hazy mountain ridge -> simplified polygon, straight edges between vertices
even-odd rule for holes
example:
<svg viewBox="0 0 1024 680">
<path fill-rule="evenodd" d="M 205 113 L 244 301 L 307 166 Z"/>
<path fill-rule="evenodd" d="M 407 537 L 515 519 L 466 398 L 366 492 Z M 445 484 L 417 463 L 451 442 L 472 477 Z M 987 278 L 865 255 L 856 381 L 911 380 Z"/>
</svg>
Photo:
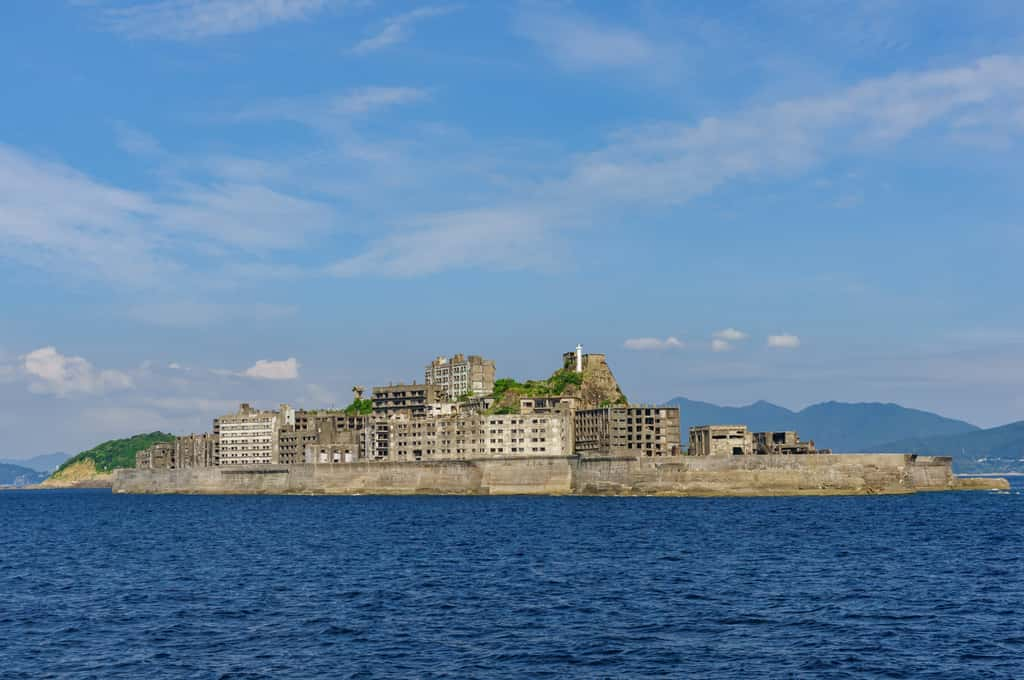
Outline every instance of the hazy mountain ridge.
<svg viewBox="0 0 1024 680">
<path fill-rule="evenodd" d="M 0 462 L 0 486 L 22 486 L 39 483 L 46 477 L 46 473 L 37 471 L 30 468 L 10 463 Z"/>
<path fill-rule="evenodd" d="M 800 411 L 794 411 L 763 401 L 740 407 L 724 407 L 678 397 L 667 403 L 679 407 L 683 432 L 693 425 L 718 424 L 746 424 L 752 431 L 796 430 L 804 440 L 814 440 L 818 446 L 841 452 L 866 452 L 894 442 L 915 438 L 962 434 L 980 430 L 975 425 L 928 412 L 888 403 L 847 403 L 831 401 L 812 405 Z"/>
<path fill-rule="evenodd" d="M 47 474 L 51 473 L 55 470 L 71 456 L 64 452 L 55 452 L 55 453 L 39 455 L 24 459 L 0 459 L 0 463 L 14 465 L 23 467 Z"/>
<path fill-rule="evenodd" d="M 1010 472 L 1024 472 L 1024 420 L 1002 426 L 960 434 L 928 437 L 910 438 L 886 444 L 878 449 L 882 452 L 910 452 L 926 455 L 949 455 L 954 457 L 954 468 L 959 472 L 999 473 Z"/>
</svg>

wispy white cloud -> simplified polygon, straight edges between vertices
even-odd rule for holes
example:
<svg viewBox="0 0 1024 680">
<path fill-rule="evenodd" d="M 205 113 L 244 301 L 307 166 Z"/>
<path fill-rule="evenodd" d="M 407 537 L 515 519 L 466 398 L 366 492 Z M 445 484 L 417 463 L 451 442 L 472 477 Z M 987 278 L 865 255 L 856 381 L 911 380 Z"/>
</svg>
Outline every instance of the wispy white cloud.
<svg viewBox="0 0 1024 680">
<path fill-rule="evenodd" d="M 146 133 L 123 122 L 118 122 L 114 127 L 116 144 L 121 149 L 131 154 L 142 155 L 154 155 L 162 153 L 163 149 L 157 139 Z"/>
<path fill-rule="evenodd" d="M 783 349 L 791 349 L 798 348 L 801 343 L 799 336 L 788 334 L 781 334 L 768 336 L 767 343 L 769 347 Z"/>
<path fill-rule="evenodd" d="M 274 24 L 309 19 L 328 6 L 330 0 L 157 0 L 124 7 L 112 7 L 104 3 L 96 3 L 102 23 L 111 30 L 133 38 L 181 40 L 186 41 L 255 31 Z"/>
<path fill-rule="evenodd" d="M 270 380 L 293 380 L 298 378 L 299 374 L 299 363 L 294 357 L 279 361 L 269 360 L 258 360 L 255 364 L 244 371 L 242 375 L 246 377 Z"/>
<path fill-rule="evenodd" d="M 655 61 L 659 54 L 659 48 L 641 33 L 620 27 L 599 24 L 585 17 L 561 14 L 537 13 L 521 16 L 516 25 L 520 34 L 534 42 L 561 66 L 571 70 L 588 70 L 613 67 L 630 67 L 649 64 Z"/>
<path fill-rule="evenodd" d="M 620 131 L 605 148 L 580 157 L 568 181 L 568 189 L 582 195 L 622 201 L 655 201 L 667 204 L 681 204 L 731 181 L 754 177 L 783 176 L 802 172 L 835 153 L 880 150 L 923 129 L 952 124 L 955 115 L 978 109 L 1008 111 L 1024 102 L 1024 57 L 994 56 L 957 68 L 900 74 L 868 80 L 829 95 L 788 100 L 727 116 L 704 118 L 695 124 L 661 123 Z"/>
<path fill-rule="evenodd" d="M 188 269 L 188 255 L 211 248 L 231 248 L 227 253 L 220 251 L 222 267 L 257 254 L 302 247 L 307 236 L 324 233 L 336 224 L 335 212 L 323 203 L 283 192 L 262 184 L 233 182 L 202 184 L 176 182 L 167 187 L 166 194 L 129 191 L 97 180 L 61 163 L 40 159 L 0 144 L 0 236 L 5 242 L 0 258 L 14 259 L 34 267 L 75 272 L 93 278 L 110 279 L 142 287 L 154 285 Z"/>
<path fill-rule="evenodd" d="M 652 337 L 631 338 L 624 341 L 624 347 L 627 349 L 641 351 L 652 351 L 672 349 L 680 349 L 684 347 L 684 343 L 672 335 L 663 339 Z"/>
<path fill-rule="evenodd" d="M 429 18 L 440 16 L 458 10 L 457 5 L 422 7 L 390 18 L 386 21 L 382 29 L 373 35 L 361 41 L 352 48 L 351 52 L 355 54 L 366 54 L 384 49 L 406 41 L 411 37 L 415 24 Z"/>
<path fill-rule="evenodd" d="M 531 210 L 474 210 L 434 215 L 416 220 L 413 230 L 397 233 L 372 243 L 364 253 L 337 262 L 327 270 L 334 275 L 343 277 L 362 276 L 408 277 L 425 275 L 453 268 L 481 268 L 511 270 L 543 267 L 551 264 L 543 252 L 554 252 L 554 248 L 543 247 L 552 238 L 545 233 L 546 217 Z"/>
<path fill-rule="evenodd" d="M 173 302 L 151 301 L 129 307 L 126 311 L 130 317 L 151 325 L 172 328 L 207 328 L 223 324 L 230 324 L 242 321 L 274 321 L 293 315 L 297 309 L 289 305 L 249 302 L 222 302 L 183 300 Z"/>
<path fill-rule="evenodd" d="M 717 352 L 723 352 L 728 351 L 732 349 L 732 344 L 726 340 L 719 338 L 714 338 L 711 342 L 711 347 L 712 351 Z"/>
<path fill-rule="evenodd" d="M 915 133 L 936 132 L 941 136 L 962 113 L 1013 111 L 1024 105 L 1024 57 L 992 56 L 957 68 L 939 69 L 869 79 L 825 95 L 790 99 L 721 116 L 703 118 L 695 123 L 665 122 L 619 130 L 604 147 L 572 157 L 566 175 L 526 187 L 515 202 L 499 209 L 453 212 L 437 218 L 428 229 L 398 230 L 369 244 L 365 252 L 347 258 L 332 268 L 333 274 L 420 275 L 471 265 L 493 268 L 507 267 L 514 258 L 492 256 L 507 247 L 520 250 L 515 234 L 529 233 L 532 238 L 550 240 L 566 230 L 565 214 L 573 214 L 575 224 L 600 221 L 613 209 L 670 209 L 732 182 L 799 175 L 835 155 L 846 153 L 864 154 L 883 152 Z M 474 220 L 484 225 L 466 244 L 446 235 L 470 235 Z"/>
<path fill-rule="evenodd" d="M 336 112 L 348 115 L 362 115 L 393 106 L 418 101 L 426 98 L 427 94 L 424 90 L 408 87 L 368 87 L 337 96 L 331 100 L 332 109 Z"/>
<path fill-rule="evenodd" d="M 61 398 L 74 393 L 101 394 L 110 391 L 134 388 L 133 380 L 128 374 L 115 370 L 99 370 L 84 358 L 63 355 L 53 346 L 40 348 L 23 356 L 23 368 L 29 380 L 29 391 L 40 394 L 53 394 Z"/>
</svg>

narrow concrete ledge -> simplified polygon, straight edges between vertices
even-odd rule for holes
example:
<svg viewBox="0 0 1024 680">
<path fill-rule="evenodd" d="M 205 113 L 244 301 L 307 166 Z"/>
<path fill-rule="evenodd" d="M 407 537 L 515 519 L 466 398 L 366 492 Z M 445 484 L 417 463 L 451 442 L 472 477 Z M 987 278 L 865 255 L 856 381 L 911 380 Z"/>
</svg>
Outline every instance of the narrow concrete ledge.
<svg viewBox="0 0 1024 680">
<path fill-rule="evenodd" d="M 997 477 L 955 477 L 953 487 L 956 490 L 986 490 L 1003 491 L 1011 489 L 1009 479 Z"/>
</svg>

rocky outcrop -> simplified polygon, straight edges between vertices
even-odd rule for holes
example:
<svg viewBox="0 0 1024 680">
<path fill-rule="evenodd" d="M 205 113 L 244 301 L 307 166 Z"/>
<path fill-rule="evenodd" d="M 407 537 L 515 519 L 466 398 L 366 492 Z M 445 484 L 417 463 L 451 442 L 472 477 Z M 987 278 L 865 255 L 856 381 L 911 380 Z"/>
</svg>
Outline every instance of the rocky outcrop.
<svg viewBox="0 0 1024 680">
<path fill-rule="evenodd" d="M 86 459 L 71 464 L 55 473 L 48 479 L 33 487 L 41 489 L 64 488 L 111 488 L 113 481 L 113 473 L 102 473 L 97 471 L 93 460 Z"/>
<path fill-rule="evenodd" d="M 577 398 L 581 408 L 588 409 L 614 405 L 626 405 L 628 401 L 618 384 L 603 354 L 589 354 L 584 357 L 583 365 L 582 380 L 580 385 L 569 384 L 561 396 Z"/>
</svg>

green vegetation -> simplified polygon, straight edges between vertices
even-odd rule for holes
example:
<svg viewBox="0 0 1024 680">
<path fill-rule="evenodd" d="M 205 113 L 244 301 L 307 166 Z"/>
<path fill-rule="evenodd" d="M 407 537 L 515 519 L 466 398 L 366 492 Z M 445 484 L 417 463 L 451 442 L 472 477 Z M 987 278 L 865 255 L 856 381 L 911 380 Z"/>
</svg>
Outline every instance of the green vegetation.
<svg viewBox="0 0 1024 680">
<path fill-rule="evenodd" d="M 582 375 L 570 370 L 561 369 L 546 380 L 531 380 L 521 383 L 511 378 L 503 378 L 496 380 L 492 396 L 496 401 L 500 401 L 509 391 L 523 397 L 557 396 L 562 394 L 569 385 L 582 386 Z"/>
<path fill-rule="evenodd" d="M 530 380 L 521 383 L 511 378 L 503 378 L 496 380 L 492 396 L 494 404 L 488 413 L 497 414 L 514 414 L 519 412 L 518 399 L 522 397 L 535 397 L 558 396 L 562 395 L 570 385 L 578 387 L 583 384 L 583 376 L 570 369 L 560 369 L 545 380 Z"/>
<path fill-rule="evenodd" d="M 372 413 L 372 399 L 363 399 L 355 398 L 351 404 L 344 409 L 344 413 L 347 415 L 368 415 Z"/>
<path fill-rule="evenodd" d="M 161 432 L 154 432 L 147 434 L 141 434 L 128 438 L 107 441 L 89 450 L 80 453 L 63 463 L 54 474 L 58 474 L 73 464 L 87 460 L 92 460 L 97 472 L 105 473 L 121 468 L 135 468 L 135 453 L 151 446 L 155 443 L 173 441 L 174 435 Z"/>
</svg>

